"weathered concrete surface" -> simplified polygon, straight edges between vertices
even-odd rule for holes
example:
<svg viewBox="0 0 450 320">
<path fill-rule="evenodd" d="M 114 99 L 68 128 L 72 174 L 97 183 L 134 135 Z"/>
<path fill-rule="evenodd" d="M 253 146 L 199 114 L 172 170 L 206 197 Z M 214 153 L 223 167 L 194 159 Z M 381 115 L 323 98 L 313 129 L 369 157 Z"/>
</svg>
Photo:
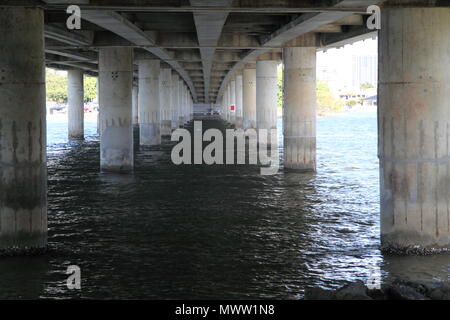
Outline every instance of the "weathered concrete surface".
<svg viewBox="0 0 450 320">
<path fill-rule="evenodd" d="M 237 76 L 236 74 L 235 101 L 235 124 L 236 128 L 243 128 L 243 78 L 242 74 L 238 74 Z"/>
<path fill-rule="evenodd" d="M 171 97 L 172 95 L 171 102 L 171 107 L 172 117 L 171 128 L 174 129 L 178 128 L 180 119 L 179 118 L 179 105 L 180 101 L 179 96 L 179 88 L 180 82 L 179 75 L 173 72 L 172 76 Z"/>
<path fill-rule="evenodd" d="M 161 144 L 160 123 L 160 79 L 160 60 L 139 60 L 139 98 L 138 98 L 140 117 L 139 115 L 140 122 L 139 126 L 140 130 L 140 145 L 145 146 L 152 146 Z"/>
<path fill-rule="evenodd" d="M 130 48 L 101 48 L 99 55 L 100 102 L 101 114 L 101 155 L 101 171 L 124 172 L 128 172 L 132 170 L 134 165 L 133 150 L 132 104 L 133 59 L 133 50 Z"/>
<path fill-rule="evenodd" d="M 83 71 L 79 70 L 69 70 L 68 73 L 68 135 L 69 139 L 74 140 L 84 140 L 84 78 Z"/>
<path fill-rule="evenodd" d="M 184 82 L 181 80 L 179 80 L 179 103 L 178 107 L 179 119 L 179 125 L 182 126 L 185 124 L 186 120 L 184 106 L 185 102 L 185 98 L 184 89 L 185 91 Z"/>
<path fill-rule="evenodd" d="M 450 102 L 450 38 L 448 34 L 450 27 L 450 8 L 399 8 L 383 10 L 382 15 L 382 27 L 379 37 L 379 144 L 381 200 L 381 237 L 382 247 L 387 250 L 408 250 L 412 248 L 427 251 L 450 249 L 450 114 L 449 110 Z"/>
<path fill-rule="evenodd" d="M 172 70 L 168 68 L 161 69 L 160 81 L 160 99 L 161 121 L 161 136 L 171 136 L 172 116 L 171 103 L 172 97 Z"/>
<path fill-rule="evenodd" d="M 225 90 L 224 97 L 224 103 L 223 107 L 224 107 L 223 117 L 225 121 L 229 122 L 230 117 L 229 106 L 230 97 L 229 96 L 229 85 L 228 85 Z"/>
<path fill-rule="evenodd" d="M 139 87 L 137 86 L 133 86 L 132 101 L 132 124 L 135 125 L 139 124 L 139 114 L 138 99 Z"/>
<path fill-rule="evenodd" d="M 229 113 L 230 111 L 229 121 L 231 124 L 235 124 L 236 120 L 236 106 L 235 108 L 236 100 L 236 83 L 235 79 L 234 79 L 230 81 L 229 94 Z M 234 110 L 231 110 L 232 105 L 234 108 Z"/>
<path fill-rule="evenodd" d="M 256 128 L 256 69 L 244 69 L 243 72 L 243 125 L 244 129 Z"/>
<path fill-rule="evenodd" d="M 46 143 L 46 126 L 44 44 L 43 32 L 44 28 L 44 17 L 41 8 L 0 8 L 0 163 L 0 251 L 8 253 L 18 253 L 25 250 L 46 248 L 47 243 L 47 194 Z"/>
<path fill-rule="evenodd" d="M 278 62 L 271 60 L 257 61 L 256 66 L 256 107 L 257 129 L 263 129 L 268 130 L 269 137 L 267 141 L 270 144 L 277 143 L 276 137 L 270 135 L 270 131 L 277 128 L 277 109 L 278 79 L 277 70 Z"/>
<path fill-rule="evenodd" d="M 283 114 L 284 146 L 284 167 L 289 170 L 308 171 L 316 171 L 316 47 L 299 47 L 297 48 L 286 48 L 283 50 L 284 70 L 284 79 L 283 83 L 284 89 Z"/>
</svg>

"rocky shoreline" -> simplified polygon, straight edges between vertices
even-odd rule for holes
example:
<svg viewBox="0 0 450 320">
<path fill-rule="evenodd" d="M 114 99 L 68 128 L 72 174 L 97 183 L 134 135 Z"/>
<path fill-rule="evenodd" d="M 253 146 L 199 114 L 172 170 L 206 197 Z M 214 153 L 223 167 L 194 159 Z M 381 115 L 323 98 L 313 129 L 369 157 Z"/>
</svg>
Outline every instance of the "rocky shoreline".
<svg viewBox="0 0 450 320">
<path fill-rule="evenodd" d="M 450 300 L 450 284 L 446 283 L 423 283 L 397 280 L 382 285 L 380 289 L 370 289 L 360 280 L 346 285 L 336 290 L 327 290 L 319 288 L 306 289 L 305 296 L 305 300 Z"/>
</svg>

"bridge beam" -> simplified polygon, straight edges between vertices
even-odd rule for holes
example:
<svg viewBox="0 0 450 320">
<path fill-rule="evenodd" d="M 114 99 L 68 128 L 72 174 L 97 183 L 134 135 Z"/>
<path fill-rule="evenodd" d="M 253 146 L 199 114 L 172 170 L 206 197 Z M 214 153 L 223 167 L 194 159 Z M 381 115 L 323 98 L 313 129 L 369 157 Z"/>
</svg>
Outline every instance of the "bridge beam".
<svg viewBox="0 0 450 320">
<path fill-rule="evenodd" d="M 382 27 L 379 36 L 379 144 L 381 200 L 381 240 L 383 249 L 427 251 L 426 250 L 450 249 L 450 143 L 450 115 L 449 111 L 450 99 L 450 57 L 449 53 L 450 39 L 446 31 L 450 30 L 450 8 L 390 8 L 382 11 Z"/>
</svg>

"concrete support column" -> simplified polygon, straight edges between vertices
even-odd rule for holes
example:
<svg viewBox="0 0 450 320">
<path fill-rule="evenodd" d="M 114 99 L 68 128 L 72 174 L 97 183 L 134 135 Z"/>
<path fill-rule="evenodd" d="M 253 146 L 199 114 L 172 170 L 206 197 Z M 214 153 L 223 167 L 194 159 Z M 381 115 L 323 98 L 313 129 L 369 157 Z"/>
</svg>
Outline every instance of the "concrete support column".
<svg viewBox="0 0 450 320">
<path fill-rule="evenodd" d="M 316 47 L 300 47 L 298 48 L 287 48 L 283 49 L 284 72 L 284 79 L 283 83 L 284 87 L 283 123 L 284 135 L 284 165 L 286 169 L 305 171 L 316 171 Z"/>
<path fill-rule="evenodd" d="M 276 61 L 271 60 L 267 61 L 257 61 L 256 66 L 256 105 L 257 129 L 267 129 L 269 134 L 268 143 L 276 143 L 275 138 L 270 136 L 270 129 L 277 129 L 277 116 L 278 82 L 277 68 L 278 62 Z"/>
<path fill-rule="evenodd" d="M 47 195 L 46 146 L 46 109 L 44 37 L 44 19 L 43 10 L 36 8 L 12 7 L 8 8 L 0 8 L 0 122 L 0 250 L 12 253 L 18 253 L 24 250 L 43 248 L 47 245 Z"/>
<path fill-rule="evenodd" d="M 188 89 L 187 93 L 188 99 L 188 109 L 189 119 L 190 121 L 193 120 L 193 108 L 191 96 L 189 89 Z"/>
<path fill-rule="evenodd" d="M 244 69 L 243 72 L 243 125 L 244 129 L 252 128 L 256 128 L 256 69 Z"/>
<path fill-rule="evenodd" d="M 139 61 L 139 95 L 138 100 L 140 116 L 140 144 L 143 146 L 152 146 L 161 144 L 160 123 L 160 99 L 159 95 L 160 87 L 160 83 L 159 79 L 160 75 L 160 60 L 143 60 Z"/>
<path fill-rule="evenodd" d="M 187 106 L 187 91 L 186 86 L 187 85 L 183 84 L 183 111 L 184 121 L 186 124 L 189 120 Z"/>
<path fill-rule="evenodd" d="M 134 162 L 133 153 L 132 103 L 133 63 L 133 48 L 101 48 L 99 52 L 100 105 L 101 111 L 101 151 L 100 155 L 101 159 L 101 170 L 115 172 L 128 172 L 132 170 Z"/>
<path fill-rule="evenodd" d="M 172 70 L 168 68 L 162 68 L 161 71 L 161 85 L 160 89 L 161 115 L 161 136 L 171 136 L 172 118 L 171 102 L 172 98 L 171 91 L 172 91 L 171 87 L 172 81 Z"/>
<path fill-rule="evenodd" d="M 133 86 L 132 99 L 132 124 L 135 125 L 139 124 L 139 114 L 138 99 L 139 87 L 137 86 Z"/>
<path fill-rule="evenodd" d="M 179 82 L 179 102 L 178 107 L 179 121 L 179 125 L 180 127 L 184 125 L 185 123 L 184 104 L 184 81 L 180 79 Z"/>
<path fill-rule="evenodd" d="M 235 104 L 235 109 L 236 123 L 235 121 L 236 128 L 243 128 L 243 111 L 242 107 L 243 103 L 243 91 L 242 93 L 243 87 L 243 76 L 241 75 L 237 75 L 236 77 Z"/>
<path fill-rule="evenodd" d="M 179 75 L 174 73 L 173 72 L 172 76 L 171 97 L 172 95 L 171 103 L 172 125 L 172 129 L 177 129 L 179 126 Z"/>
<path fill-rule="evenodd" d="M 68 73 L 68 136 L 70 140 L 84 140 L 84 76 L 83 71 L 79 70 L 69 70 Z"/>
<path fill-rule="evenodd" d="M 230 97 L 229 105 L 230 115 L 230 121 L 228 121 L 232 124 L 235 124 L 236 120 L 236 83 L 235 79 L 234 79 L 230 81 L 229 97 Z M 232 107 L 234 107 L 234 110 L 232 110 Z"/>
<path fill-rule="evenodd" d="M 390 8 L 382 12 L 382 27 L 379 34 L 379 106 L 378 113 L 381 202 L 381 240 L 383 248 L 401 250 L 410 249 L 417 251 L 450 248 L 450 78 L 450 38 L 448 32 L 450 28 L 450 8 Z"/>
<path fill-rule="evenodd" d="M 96 87 L 97 99 L 98 104 L 97 117 L 97 133 L 100 137 L 101 131 L 101 116 L 99 98 L 100 97 L 99 90 L 100 84 L 99 77 L 97 77 Z"/>
<path fill-rule="evenodd" d="M 225 90 L 224 93 L 224 120 L 228 122 L 229 120 L 229 86 L 227 85 Z"/>
</svg>

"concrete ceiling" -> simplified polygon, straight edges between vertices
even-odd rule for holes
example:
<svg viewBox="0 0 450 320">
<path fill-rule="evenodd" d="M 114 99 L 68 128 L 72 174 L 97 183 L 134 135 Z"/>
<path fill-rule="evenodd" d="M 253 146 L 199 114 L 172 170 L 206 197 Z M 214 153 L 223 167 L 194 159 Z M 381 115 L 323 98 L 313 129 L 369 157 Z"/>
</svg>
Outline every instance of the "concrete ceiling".
<svg viewBox="0 0 450 320">
<path fill-rule="evenodd" d="M 265 54 L 274 54 L 278 57 L 282 46 L 293 46 L 303 41 L 313 41 L 318 47 L 340 45 L 352 38 L 366 37 L 370 30 L 365 27 L 366 9 L 370 4 L 379 4 L 384 1 L 368 0 L 156 0 L 136 0 L 130 1 L 108 0 L 47 0 L 34 2 L 44 4 L 46 24 L 45 29 L 47 66 L 65 69 L 70 68 L 79 68 L 94 76 L 98 71 L 98 48 L 116 46 L 129 46 L 135 48 L 136 57 L 148 56 L 160 59 L 178 73 L 189 88 L 195 102 L 217 102 L 230 78 L 247 63 L 252 63 Z M 82 31 L 69 31 L 65 26 L 68 15 L 64 12 L 69 4 L 79 4 L 82 10 Z"/>
</svg>

